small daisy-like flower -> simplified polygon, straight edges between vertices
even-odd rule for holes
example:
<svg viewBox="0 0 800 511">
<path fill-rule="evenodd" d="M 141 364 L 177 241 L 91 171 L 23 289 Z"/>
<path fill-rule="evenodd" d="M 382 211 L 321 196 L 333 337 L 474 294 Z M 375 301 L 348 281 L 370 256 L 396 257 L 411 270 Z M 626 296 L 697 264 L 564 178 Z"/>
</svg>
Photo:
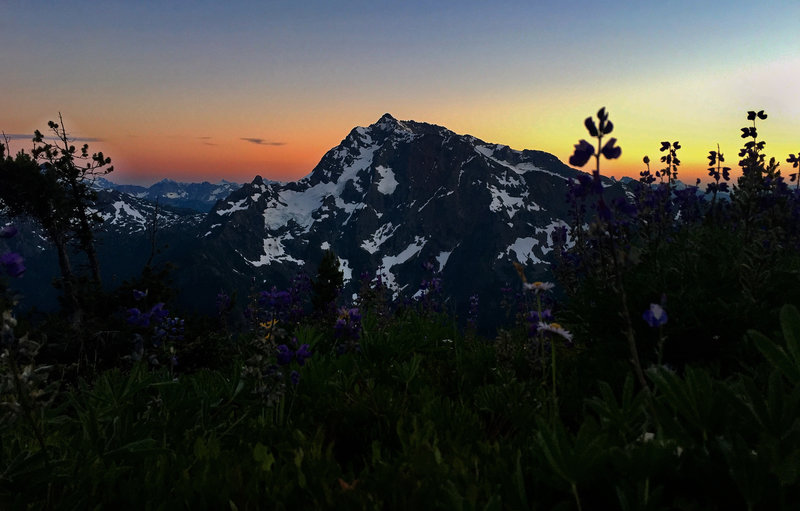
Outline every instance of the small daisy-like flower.
<svg viewBox="0 0 800 511">
<path fill-rule="evenodd" d="M 658 327 L 663 325 L 668 321 L 668 317 L 666 312 L 661 305 L 652 303 L 649 308 L 644 312 L 642 316 L 645 321 L 652 327 Z"/>
<path fill-rule="evenodd" d="M 538 331 L 544 331 L 553 333 L 558 335 L 562 337 L 568 341 L 572 341 L 573 335 L 559 324 L 554 322 L 552 323 L 548 323 L 540 322 L 538 326 Z"/>
<path fill-rule="evenodd" d="M 552 289 L 555 287 L 554 283 L 537 281 L 532 283 L 527 283 L 527 282 L 523 284 L 525 290 L 531 290 L 537 293 L 547 291 Z"/>
</svg>

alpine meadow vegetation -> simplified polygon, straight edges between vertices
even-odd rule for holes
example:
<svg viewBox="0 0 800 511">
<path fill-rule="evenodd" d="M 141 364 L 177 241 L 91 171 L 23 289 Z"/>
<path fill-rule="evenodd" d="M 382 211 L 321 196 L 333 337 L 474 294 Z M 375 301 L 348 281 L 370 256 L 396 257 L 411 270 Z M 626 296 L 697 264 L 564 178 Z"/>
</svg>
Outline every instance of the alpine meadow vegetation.
<svg viewBox="0 0 800 511">
<path fill-rule="evenodd" d="M 410 299 L 393 294 L 382 271 L 361 274 L 359 293 L 351 300 L 341 295 L 342 275 L 335 253 L 326 251 L 315 278 L 298 274 L 286 289 L 253 287 L 249 296 L 238 297 L 223 289 L 207 299 L 217 307 L 215 317 L 197 316 L 173 307 L 169 269 L 144 266 L 139 277 L 115 286 L 100 282 L 94 240 L 92 177 L 111 171 L 109 157 L 73 147 L 61 120 L 50 124 L 54 144 L 36 132 L 33 152 L 11 155 L 8 141 L 0 145 L 0 242 L 16 235 L 20 219 L 35 221 L 59 255 L 61 311 L 47 315 L 23 314 L 13 284 L 26 273 L 25 254 L 0 248 L 0 507 L 11 509 L 89 508 L 332 509 L 562 509 L 685 510 L 795 509 L 800 493 L 800 152 L 785 159 L 792 169 L 785 176 L 758 135 L 758 123 L 769 120 L 763 111 L 748 111 L 737 171 L 729 167 L 719 145 L 710 148 L 707 185 L 680 183 L 679 141 L 660 142 L 661 168 L 654 171 L 645 155 L 640 179 L 627 182 L 625 196 L 608 193 L 600 163 L 621 156 L 610 115 L 604 107 L 583 122 L 591 141 L 579 140 L 569 164 L 594 168 L 568 182 L 571 225 L 554 233 L 553 282 L 529 281 L 530 269 L 516 264 L 519 280 L 503 288 L 504 327 L 487 336 L 475 325 L 481 296 L 470 297 L 468 317 L 458 319 L 445 308 L 440 275 L 426 262 L 429 275 Z M 77 273 L 69 257 L 77 252 L 88 261 L 86 274 Z"/>
</svg>

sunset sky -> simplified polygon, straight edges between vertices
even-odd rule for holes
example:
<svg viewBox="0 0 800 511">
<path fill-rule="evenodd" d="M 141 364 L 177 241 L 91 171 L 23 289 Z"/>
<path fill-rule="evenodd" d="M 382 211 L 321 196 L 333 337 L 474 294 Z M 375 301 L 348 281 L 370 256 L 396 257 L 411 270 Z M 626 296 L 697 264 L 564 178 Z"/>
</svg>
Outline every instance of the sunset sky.
<svg viewBox="0 0 800 511">
<path fill-rule="evenodd" d="M 563 0 L 514 2 L 458 1 L 144 1 L 0 1 L 0 129 L 12 138 L 12 150 L 30 148 L 29 135 L 62 112 L 68 131 L 113 159 L 115 182 L 146 184 L 165 178 L 186 181 L 250 181 L 255 175 L 287 181 L 307 175 L 327 150 L 339 143 L 354 126 L 370 125 L 387 111 L 398 119 L 430 122 L 495 143 L 550 152 L 566 162 L 577 140 L 587 137 L 582 120 L 604 105 L 610 113 L 623 157 L 604 168 L 607 175 L 638 175 L 645 153 L 658 162 L 660 140 L 681 141 L 684 181 L 705 175 L 705 155 L 719 143 L 729 162 L 737 162 L 746 110 L 765 110 L 770 117 L 758 127 L 769 154 L 785 164 L 787 154 L 800 152 L 800 1 L 755 1 L 596 2 Z"/>
</svg>

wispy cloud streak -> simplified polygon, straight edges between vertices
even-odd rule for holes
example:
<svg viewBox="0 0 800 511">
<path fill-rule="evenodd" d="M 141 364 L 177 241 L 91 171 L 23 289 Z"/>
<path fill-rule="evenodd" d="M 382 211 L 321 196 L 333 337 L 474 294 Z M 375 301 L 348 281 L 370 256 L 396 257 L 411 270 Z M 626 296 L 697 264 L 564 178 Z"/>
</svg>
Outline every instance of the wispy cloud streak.
<svg viewBox="0 0 800 511">
<path fill-rule="evenodd" d="M 31 132 L 31 134 L 5 133 L 5 137 L 10 140 L 32 140 L 34 136 Z M 68 135 L 70 141 L 79 142 L 102 142 L 105 140 L 101 138 L 91 137 L 72 137 Z M 44 135 L 44 139 L 52 142 L 56 140 L 53 136 Z M 0 139 L 2 136 L 0 134 Z"/>
<path fill-rule="evenodd" d="M 286 144 L 283 142 L 278 142 L 268 141 L 264 139 L 260 138 L 255 138 L 242 137 L 240 140 L 252 143 L 257 145 L 274 146 L 282 146 Z"/>
</svg>

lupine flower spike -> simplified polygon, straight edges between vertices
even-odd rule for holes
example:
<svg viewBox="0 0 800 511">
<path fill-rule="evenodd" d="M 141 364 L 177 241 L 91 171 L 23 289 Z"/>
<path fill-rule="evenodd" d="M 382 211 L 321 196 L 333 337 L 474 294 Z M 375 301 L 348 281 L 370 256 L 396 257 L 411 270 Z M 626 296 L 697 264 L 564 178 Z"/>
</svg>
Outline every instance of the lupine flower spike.
<svg viewBox="0 0 800 511">
<path fill-rule="evenodd" d="M 649 308 L 644 312 L 642 316 L 645 321 L 652 327 L 659 327 L 667 323 L 668 317 L 666 312 L 661 305 L 652 303 Z"/>
</svg>

